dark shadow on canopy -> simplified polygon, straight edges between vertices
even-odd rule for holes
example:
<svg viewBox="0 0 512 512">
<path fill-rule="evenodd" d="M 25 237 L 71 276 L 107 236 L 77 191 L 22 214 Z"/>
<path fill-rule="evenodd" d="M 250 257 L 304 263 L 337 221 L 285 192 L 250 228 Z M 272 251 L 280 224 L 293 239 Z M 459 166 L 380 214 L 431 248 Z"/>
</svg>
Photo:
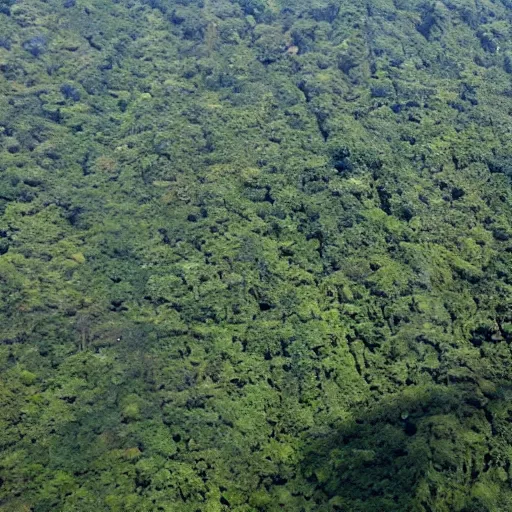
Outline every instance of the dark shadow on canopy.
<svg viewBox="0 0 512 512">
<path fill-rule="evenodd" d="M 337 510 L 347 512 L 399 512 L 404 511 L 433 512 L 448 509 L 446 504 L 458 504 L 458 512 L 482 512 L 494 510 L 505 510 L 506 504 L 501 504 L 499 489 L 495 482 L 501 478 L 505 486 L 508 470 L 499 449 L 500 425 L 508 415 L 507 406 L 509 391 L 506 387 L 496 388 L 491 384 L 459 383 L 448 387 L 425 388 L 409 387 L 401 395 L 387 398 L 378 404 L 360 409 L 348 420 L 337 426 L 315 434 L 308 443 L 300 468 L 305 479 L 317 489 L 313 497 L 322 510 Z"/>
</svg>

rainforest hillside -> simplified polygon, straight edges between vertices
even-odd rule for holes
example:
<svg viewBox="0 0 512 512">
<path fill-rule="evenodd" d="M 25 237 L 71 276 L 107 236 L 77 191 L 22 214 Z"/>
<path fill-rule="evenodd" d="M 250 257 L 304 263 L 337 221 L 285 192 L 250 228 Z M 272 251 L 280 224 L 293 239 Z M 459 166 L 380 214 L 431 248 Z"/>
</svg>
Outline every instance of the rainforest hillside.
<svg viewBox="0 0 512 512">
<path fill-rule="evenodd" d="M 512 503 L 512 0 L 0 0 L 0 512 L 511 512 Z"/>
</svg>

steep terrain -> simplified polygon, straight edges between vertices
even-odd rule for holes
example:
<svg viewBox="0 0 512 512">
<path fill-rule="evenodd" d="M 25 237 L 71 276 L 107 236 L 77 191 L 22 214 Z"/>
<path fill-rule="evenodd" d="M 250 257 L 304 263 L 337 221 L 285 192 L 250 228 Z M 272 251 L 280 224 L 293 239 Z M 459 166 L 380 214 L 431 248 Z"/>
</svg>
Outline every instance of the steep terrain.
<svg viewBox="0 0 512 512">
<path fill-rule="evenodd" d="M 175 512 L 331 511 L 358 512 L 502 512 L 512 511 L 512 117 L 512 3 L 508 0 L 366 0 L 147 0 L 0 0 L 0 511 L 5 512 Z"/>
</svg>

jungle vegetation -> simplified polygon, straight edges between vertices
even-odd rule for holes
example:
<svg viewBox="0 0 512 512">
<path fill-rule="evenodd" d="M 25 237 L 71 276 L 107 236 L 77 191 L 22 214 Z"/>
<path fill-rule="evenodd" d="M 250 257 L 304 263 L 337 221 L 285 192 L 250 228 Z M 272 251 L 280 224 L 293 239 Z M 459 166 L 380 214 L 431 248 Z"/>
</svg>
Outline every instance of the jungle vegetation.
<svg viewBox="0 0 512 512">
<path fill-rule="evenodd" d="M 512 512 L 512 1 L 499 0 L 0 0 L 0 512 L 333 512 Z"/>
</svg>

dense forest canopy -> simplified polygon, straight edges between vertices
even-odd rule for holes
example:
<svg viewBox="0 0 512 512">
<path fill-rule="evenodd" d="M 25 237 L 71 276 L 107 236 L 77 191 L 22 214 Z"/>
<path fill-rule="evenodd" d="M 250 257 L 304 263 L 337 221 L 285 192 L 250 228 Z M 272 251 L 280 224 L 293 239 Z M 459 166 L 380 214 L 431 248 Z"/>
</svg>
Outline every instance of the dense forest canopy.
<svg viewBox="0 0 512 512">
<path fill-rule="evenodd" d="M 274 512 L 491 512 L 512 511 L 512 1 L 501 0 L 0 0 L 0 511 L 5 512 Z"/>
</svg>

